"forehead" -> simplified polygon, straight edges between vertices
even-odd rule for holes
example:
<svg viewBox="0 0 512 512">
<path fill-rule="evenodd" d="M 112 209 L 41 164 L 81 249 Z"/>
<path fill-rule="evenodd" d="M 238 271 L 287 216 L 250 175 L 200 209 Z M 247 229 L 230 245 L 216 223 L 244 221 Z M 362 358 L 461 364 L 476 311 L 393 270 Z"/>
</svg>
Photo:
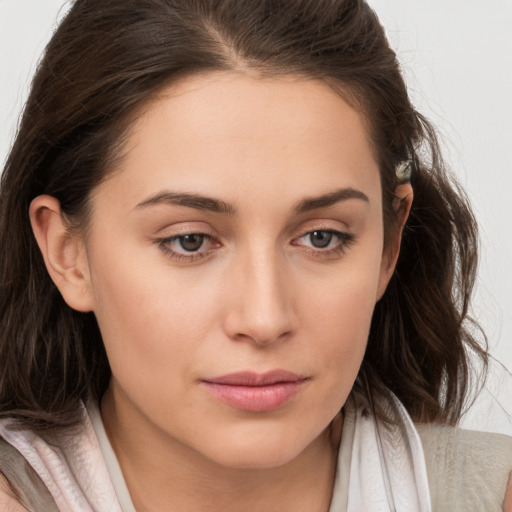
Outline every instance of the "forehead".
<svg viewBox="0 0 512 512">
<path fill-rule="evenodd" d="M 285 203 L 287 196 L 294 204 L 301 195 L 313 195 L 345 187 L 363 189 L 365 194 L 380 201 L 380 179 L 364 118 L 327 85 L 319 81 L 295 77 L 277 78 L 254 78 L 234 73 L 212 73 L 187 78 L 163 90 L 137 118 L 129 130 L 125 155 L 116 178 L 117 186 L 124 187 L 123 195 L 127 202 L 137 204 L 143 197 L 165 188 L 177 191 L 193 191 L 207 195 L 214 189 L 227 200 L 238 201 L 242 198 L 267 199 L 279 197 Z"/>
</svg>

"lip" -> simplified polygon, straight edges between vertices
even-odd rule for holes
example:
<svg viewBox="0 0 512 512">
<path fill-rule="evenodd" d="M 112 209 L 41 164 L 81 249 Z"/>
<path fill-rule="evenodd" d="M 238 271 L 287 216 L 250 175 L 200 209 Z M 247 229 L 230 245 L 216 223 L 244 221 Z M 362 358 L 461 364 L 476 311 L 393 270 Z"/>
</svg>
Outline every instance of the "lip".
<svg viewBox="0 0 512 512">
<path fill-rule="evenodd" d="M 212 394 L 225 403 L 237 409 L 252 412 L 263 412 L 279 409 L 289 402 L 301 389 L 308 380 L 306 377 L 284 370 L 274 370 L 262 374 L 251 372 L 239 372 L 201 380 L 201 384 Z"/>
</svg>

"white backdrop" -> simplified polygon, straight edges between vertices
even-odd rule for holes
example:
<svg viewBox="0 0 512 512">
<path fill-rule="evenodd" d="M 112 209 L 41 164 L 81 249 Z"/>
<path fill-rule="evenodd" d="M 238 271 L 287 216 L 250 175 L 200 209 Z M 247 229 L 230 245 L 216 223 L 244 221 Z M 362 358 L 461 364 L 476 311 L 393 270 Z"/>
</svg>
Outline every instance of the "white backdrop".
<svg viewBox="0 0 512 512">
<path fill-rule="evenodd" d="M 482 323 L 488 335 L 492 354 L 510 371 L 512 361 L 512 152 L 512 0 L 369 0 L 385 27 L 392 45 L 397 51 L 404 70 L 414 104 L 435 123 L 442 136 L 448 161 L 468 191 L 481 226 L 482 261 L 474 305 L 473 316 Z M 67 4 L 64 0 L 0 0 L 0 165 L 5 160 L 37 60 Z M 493 363 L 490 380 L 484 393 L 464 420 L 464 426 L 512 434 L 512 423 L 506 412 L 512 415 L 512 379 L 507 371 L 497 363 Z"/>
</svg>

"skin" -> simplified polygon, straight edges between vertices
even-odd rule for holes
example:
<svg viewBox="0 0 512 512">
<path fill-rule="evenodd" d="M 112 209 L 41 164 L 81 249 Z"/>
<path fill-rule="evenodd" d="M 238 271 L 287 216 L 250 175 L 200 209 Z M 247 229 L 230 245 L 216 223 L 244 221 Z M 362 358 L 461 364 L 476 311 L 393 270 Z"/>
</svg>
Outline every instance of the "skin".
<svg viewBox="0 0 512 512">
<path fill-rule="evenodd" d="M 509 475 L 508 483 L 507 487 L 507 491 L 504 502 L 503 506 L 503 510 L 506 512 L 512 512 L 512 471 Z"/>
<path fill-rule="evenodd" d="M 328 511 L 342 426 L 340 411 L 352 387 L 363 358 L 373 309 L 385 290 L 398 256 L 399 234 L 384 251 L 381 189 L 379 171 L 363 118 L 327 86 L 317 81 L 287 78 L 263 79 L 233 73 L 191 77 L 166 89 L 135 121 L 129 134 L 125 157 L 117 170 L 92 192 L 92 220 L 83 236 L 70 235 L 56 199 L 41 195 L 31 204 L 31 220 L 48 269 L 67 303 L 76 310 L 96 313 L 114 377 L 101 405 L 104 423 L 138 512 L 166 510 L 171 502 L 179 511 L 261 510 Z M 203 380 L 239 371 L 264 372 L 283 368 L 306 378 L 299 392 L 283 406 L 267 412 L 249 412 L 225 404 L 205 388 Z M 155 200 L 168 192 L 198 194 L 227 202 L 235 212 L 221 213 Z M 172 236 L 205 232 L 208 236 L 192 260 L 174 259 L 168 250 L 190 255 Z M 358 191 L 331 204 L 296 213 L 297 203 L 341 190 Z M 413 197 L 409 184 L 398 187 L 396 212 L 403 227 Z M 316 247 L 313 231 L 336 232 L 327 247 Z"/>
<path fill-rule="evenodd" d="M 7 512 L 24 512 L 29 510 L 24 507 L 16 497 L 11 488 L 7 480 L 0 474 L 0 510 Z"/>
</svg>

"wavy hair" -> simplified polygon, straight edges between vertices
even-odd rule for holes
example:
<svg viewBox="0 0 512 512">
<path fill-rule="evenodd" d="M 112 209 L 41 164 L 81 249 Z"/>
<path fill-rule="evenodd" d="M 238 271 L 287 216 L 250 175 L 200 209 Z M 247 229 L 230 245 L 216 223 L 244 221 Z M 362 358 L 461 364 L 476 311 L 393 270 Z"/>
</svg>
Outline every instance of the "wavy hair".
<svg viewBox="0 0 512 512">
<path fill-rule="evenodd" d="M 66 305 L 48 274 L 30 226 L 28 212 L 31 201 L 41 193 L 57 197 L 66 216 L 78 229 L 87 225 L 90 192 L 108 176 L 122 152 L 124 139 L 131 122 L 162 88 L 185 76 L 219 70 L 251 71 L 262 76 L 302 76 L 326 82 L 365 117 L 380 167 L 386 241 L 397 226 L 392 204 L 397 183 L 396 164 L 414 155 L 413 187 L 415 199 L 405 228 L 398 265 L 384 296 L 376 305 L 364 360 L 355 387 L 370 393 L 395 392 L 415 421 L 457 422 L 464 408 L 471 379 L 470 353 L 487 365 L 486 345 L 477 339 L 478 328 L 467 318 L 477 261 L 477 229 L 467 198 L 444 166 L 433 127 L 411 105 L 398 61 L 373 10 L 361 0 L 75 0 L 47 47 L 35 75 L 18 132 L 1 179 L 0 208 L 0 417 L 14 417 L 19 426 L 43 432 L 78 422 L 80 400 L 99 399 L 109 383 L 110 369 L 94 314 L 76 312 Z"/>
</svg>

